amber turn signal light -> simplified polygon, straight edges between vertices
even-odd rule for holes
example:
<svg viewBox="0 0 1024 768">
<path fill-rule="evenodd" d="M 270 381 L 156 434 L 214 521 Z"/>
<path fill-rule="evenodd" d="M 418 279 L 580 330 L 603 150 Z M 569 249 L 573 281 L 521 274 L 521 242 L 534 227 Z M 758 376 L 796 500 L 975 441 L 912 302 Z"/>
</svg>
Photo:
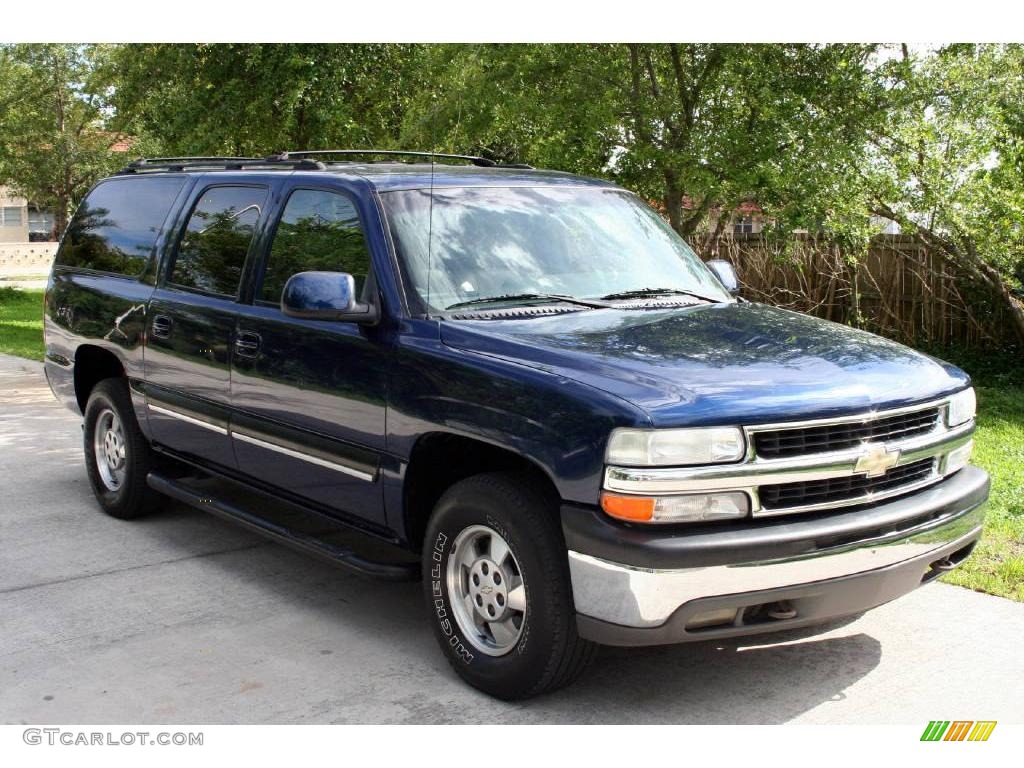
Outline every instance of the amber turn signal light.
<svg viewBox="0 0 1024 768">
<path fill-rule="evenodd" d="M 604 493 L 601 497 L 601 505 L 604 512 L 611 516 L 625 521 L 642 522 L 648 522 L 652 520 L 655 507 L 655 499 L 647 497 L 625 496 Z"/>
</svg>

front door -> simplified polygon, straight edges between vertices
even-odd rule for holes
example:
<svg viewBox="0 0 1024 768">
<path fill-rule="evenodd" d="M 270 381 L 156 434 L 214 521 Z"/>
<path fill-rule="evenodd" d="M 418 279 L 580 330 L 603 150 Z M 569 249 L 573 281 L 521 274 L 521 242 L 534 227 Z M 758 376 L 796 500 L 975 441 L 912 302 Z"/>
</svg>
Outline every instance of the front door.
<svg viewBox="0 0 1024 768">
<path fill-rule="evenodd" d="M 378 301 L 361 215 L 353 198 L 337 190 L 297 186 L 289 190 L 268 250 L 262 276 L 255 280 L 254 303 L 239 307 L 232 375 L 232 437 L 241 471 L 327 509 L 383 525 L 384 519 L 379 460 L 384 447 L 387 368 L 390 348 L 381 330 L 344 322 L 305 320 L 286 317 L 280 309 L 281 293 L 288 278 L 297 272 L 316 270 L 352 273 L 363 300 Z"/>
<path fill-rule="evenodd" d="M 150 305 L 146 359 L 146 395 L 148 418 L 155 441 L 191 458 L 233 469 L 236 463 L 229 434 L 230 371 L 237 300 L 244 264 L 268 197 L 267 187 L 254 185 L 217 185 L 204 188 L 196 199 L 170 267 L 154 293 Z"/>
</svg>

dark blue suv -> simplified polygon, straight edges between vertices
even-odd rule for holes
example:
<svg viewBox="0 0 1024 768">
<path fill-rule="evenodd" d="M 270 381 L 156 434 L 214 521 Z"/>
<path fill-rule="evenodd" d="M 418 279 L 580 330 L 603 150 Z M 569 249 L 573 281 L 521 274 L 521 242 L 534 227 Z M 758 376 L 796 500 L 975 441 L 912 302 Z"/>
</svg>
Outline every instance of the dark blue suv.
<svg viewBox="0 0 1024 768">
<path fill-rule="evenodd" d="M 962 562 L 980 537 L 989 478 L 970 464 L 976 400 L 967 376 L 956 368 L 866 332 L 739 299 L 728 263 L 705 263 L 635 195 L 603 181 L 455 156 L 333 151 L 255 158 L 175 158 L 140 161 L 96 185 L 81 204 L 60 245 L 45 299 L 46 373 L 57 398 L 83 414 L 86 467 L 101 508 L 115 517 L 134 518 L 171 496 L 373 577 L 421 579 L 435 635 L 453 668 L 469 683 L 500 698 L 524 698 L 568 683 L 592 660 L 597 646 L 663 644 L 800 628 L 861 612 L 910 591 Z"/>
</svg>

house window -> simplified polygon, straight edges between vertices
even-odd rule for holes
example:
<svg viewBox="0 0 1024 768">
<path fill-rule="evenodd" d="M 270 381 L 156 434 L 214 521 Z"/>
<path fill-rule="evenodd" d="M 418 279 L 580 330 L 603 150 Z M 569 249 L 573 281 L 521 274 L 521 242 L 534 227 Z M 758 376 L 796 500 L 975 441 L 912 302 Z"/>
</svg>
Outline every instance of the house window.
<svg viewBox="0 0 1024 768">
<path fill-rule="evenodd" d="M 5 206 L 0 209 L 0 226 L 22 226 L 23 208 L 19 206 Z"/>
<path fill-rule="evenodd" d="M 39 233 L 52 234 L 55 224 L 54 216 L 51 212 L 29 209 L 27 219 L 30 233 Z"/>
<path fill-rule="evenodd" d="M 747 215 L 745 216 L 738 216 L 734 219 L 733 228 L 733 233 L 737 235 L 753 233 L 753 221 L 752 216 Z"/>
</svg>

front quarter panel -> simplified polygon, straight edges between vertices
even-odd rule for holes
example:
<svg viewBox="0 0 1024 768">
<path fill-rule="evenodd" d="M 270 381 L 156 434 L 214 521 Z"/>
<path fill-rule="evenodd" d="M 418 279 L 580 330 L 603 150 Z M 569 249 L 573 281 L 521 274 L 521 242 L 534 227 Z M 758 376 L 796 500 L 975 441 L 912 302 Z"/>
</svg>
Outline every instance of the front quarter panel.
<svg viewBox="0 0 1024 768">
<path fill-rule="evenodd" d="M 590 504 L 598 503 L 606 442 L 610 431 L 618 426 L 650 423 L 640 410 L 623 400 L 570 379 L 495 358 L 444 346 L 439 337 L 437 321 L 409 320 L 400 333 L 392 375 L 388 419 L 388 451 L 403 461 L 408 460 L 417 439 L 423 434 L 440 431 L 480 440 L 512 451 L 536 463 L 551 479 L 564 500 Z"/>
</svg>

